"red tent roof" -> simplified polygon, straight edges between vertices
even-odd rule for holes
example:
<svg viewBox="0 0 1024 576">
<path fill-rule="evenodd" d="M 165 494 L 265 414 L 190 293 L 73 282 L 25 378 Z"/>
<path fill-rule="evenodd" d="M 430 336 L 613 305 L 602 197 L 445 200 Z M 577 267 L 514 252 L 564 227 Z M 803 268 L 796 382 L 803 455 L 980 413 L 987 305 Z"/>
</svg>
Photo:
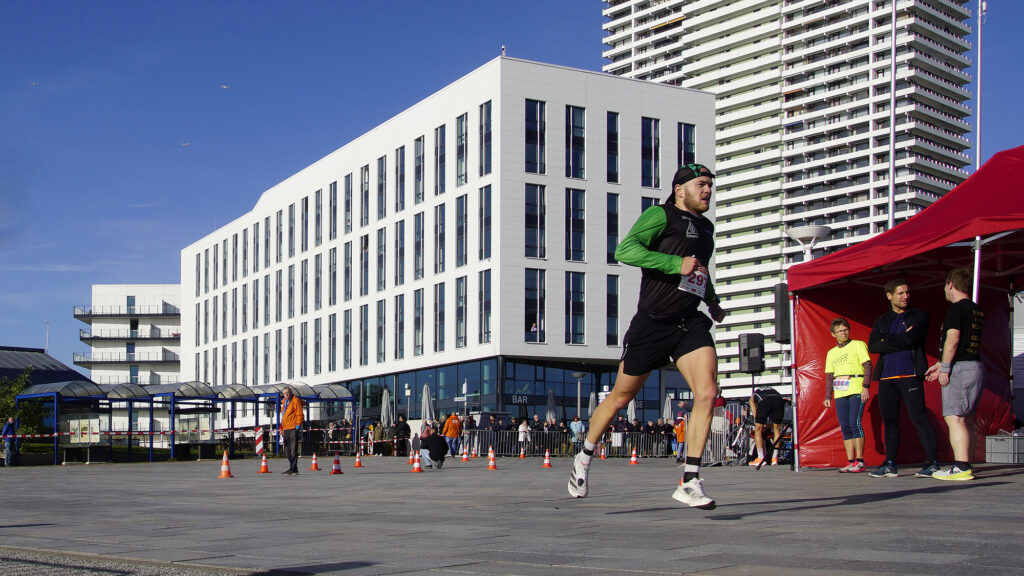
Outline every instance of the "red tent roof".
<svg viewBox="0 0 1024 576">
<path fill-rule="evenodd" d="M 904 272 L 915 267 L 927 267 L 929 275 L 935 275 L 937 264 L 944 271 L 954 266 L 970 265 L 972 252 L 966 248 L 940 250 L 952 244 L 980 236 L 984 238 L 1004 232 L 1024 229 L 1024 146 L 997 153 L 963 183 L 914 217 L 875 237 L 835 253 L 791 267 L 788 272 L 789 291 L 794 292 L 841 280 L 848 280 L 863 272 L 892 276 L 895 271 Z M 989 276 L 1010 277 L 1024 268 L 1024 233 L 1018 232 L 1002 239 L 997 245 L 983 248 L 983 267 Z M 927 254 L 927 258 L 911 258 Z"/>
</svg>

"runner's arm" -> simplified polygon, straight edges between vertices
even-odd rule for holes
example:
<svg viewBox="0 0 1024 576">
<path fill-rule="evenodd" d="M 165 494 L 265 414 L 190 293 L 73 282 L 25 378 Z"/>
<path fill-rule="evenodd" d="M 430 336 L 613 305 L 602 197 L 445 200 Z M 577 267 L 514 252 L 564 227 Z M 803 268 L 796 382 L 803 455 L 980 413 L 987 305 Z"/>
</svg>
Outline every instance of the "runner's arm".
<svg viewBox="0 0 1024 576">
<path fill-rule="evenodd" d="M 656 270 L 668 274 L 679 275 L 684 259 L 680 256 L 659 253 L 650 249 L 651 242 L 666 229 L 667 219 L 664 209 L 659 206 L 653 206 L 644 211 L 628 233 L 619 244 L 614 255 L 617 261 L 634 266 Z"/>
</svg>

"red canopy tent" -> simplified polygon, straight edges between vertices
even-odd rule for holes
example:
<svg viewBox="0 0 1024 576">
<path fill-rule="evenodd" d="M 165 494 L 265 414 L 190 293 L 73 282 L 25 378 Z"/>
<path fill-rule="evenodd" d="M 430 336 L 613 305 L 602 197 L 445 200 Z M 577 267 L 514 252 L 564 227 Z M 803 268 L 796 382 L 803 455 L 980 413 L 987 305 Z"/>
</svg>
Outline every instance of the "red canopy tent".
<svg viewBox="0 0 1024 576">
<path fill-rule="evenodd" d="M 793 297 L 795 384 L 799 466 L 836 467 L 847 463 L 835 414 L 823 406 L 825 387 L 823 368 L 826 352 L 836 344 L 828 329 L 832 318 L 845 317 L 851 322 L 851 338 L 867 341 L 874 319 L 889 308 L 882 286 L 891 278 L 906 278 L 911 288 L 911 306 L 927 311 L 932 322 L 926 348 L 932 363 L 937 359 L 940 328 L 947 307 L 942 288 L 947 271 L 957 267 L 976 268 L 980 304 L 986 315 L 982 352 L 987 374 L 977 419 L 980 437 L 1014 427 L 1010 383 L 1012 294 L 1021 288 L 1021 274 L 1024 270 L 1024 146 L 998 153 L 966 181 L 914 217 L 869 240 L 815 260 L 793 266 L 788 270 L 788 287 Z M 865 458 L 870 466 L 884 459 L 882 424 L 876 398 L 870 399 L 864 414 Z M 951 460 L 946 427 L 942 418 L 938 383 L 926 382 L 926 401 L 939 439 L 941 460 Z M 924 459 L 915 429 L 904 412 L 901 416 L 902 440 L 899 459 L 904 462 L 918 462 Z M 973 453 L 975 461 L 984 461 L 984 445 L 979 442 Z"/>
</svg>

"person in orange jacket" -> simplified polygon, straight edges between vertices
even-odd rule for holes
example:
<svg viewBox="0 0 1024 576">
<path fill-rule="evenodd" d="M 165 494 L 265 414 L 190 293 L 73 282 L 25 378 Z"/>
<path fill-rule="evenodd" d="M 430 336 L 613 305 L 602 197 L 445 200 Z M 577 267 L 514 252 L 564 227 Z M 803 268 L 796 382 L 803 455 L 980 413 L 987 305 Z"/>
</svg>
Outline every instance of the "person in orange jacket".
<svg viewBox="0 0 1024 576">
<path fill-rule="evenodd" d="M 458 456 L 462 430 L 462 423 L 456 412 L 452 412 L 445 422 L 443 429 L 443 434 L 449 448 L 449 452 L 452 457 Z"/>
<path fill-rule="evenodd" d="M 298 459 L 298 435 L 300 427 L 304 421 L 303 404 L 301 399 L 293 395 L 292 389 L 286 386 L 282 391 L 283 398 L 281 405 L 281 430 L 283 434 L 285 454 L 289 462 L 289 468 L 282 473 L 286 475 L 295 475 L 299 474 L 297 467 Z"/>
</svg>

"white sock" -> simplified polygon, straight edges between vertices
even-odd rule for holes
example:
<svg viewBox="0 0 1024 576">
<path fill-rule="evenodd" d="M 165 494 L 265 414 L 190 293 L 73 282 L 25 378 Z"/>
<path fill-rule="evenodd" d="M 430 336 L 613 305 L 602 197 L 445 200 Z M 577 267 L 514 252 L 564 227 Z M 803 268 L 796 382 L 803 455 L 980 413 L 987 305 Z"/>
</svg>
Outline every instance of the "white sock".
<svg viewBox="0 0 1024 576">
<path fill-rule="evenodd" d="M 758 454 L 758 458 L 763 459 L 764 459 L 764 449 L 760 448 L 757 449 Z"/>
</svg>

